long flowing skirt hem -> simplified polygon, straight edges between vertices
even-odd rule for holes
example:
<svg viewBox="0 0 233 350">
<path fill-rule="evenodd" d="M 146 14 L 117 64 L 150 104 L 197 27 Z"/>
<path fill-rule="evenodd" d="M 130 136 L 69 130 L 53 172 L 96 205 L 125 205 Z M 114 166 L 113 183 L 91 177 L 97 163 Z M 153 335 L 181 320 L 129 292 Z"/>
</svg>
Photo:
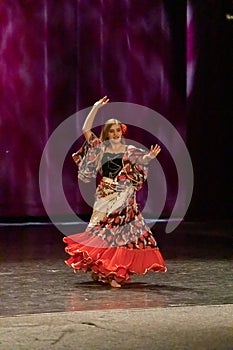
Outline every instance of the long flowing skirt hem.
<svg viewBox="0 0 233 350">
<path fill-rule="evenodd" d="M 69 266 L 74 269 L 75 272 L 79 271 L 83 271 L 87 272 L 90 271 L 98 275 L 99 279 L 105 282 L 114 279 L 121 283 L 129 281 L 132 274 L 144 274 L 149 271 L 160 272 L 166 272 L 167 269 L 162 256 L 158 248 L 147 246 L 142 249 L 131 249 L 125 246 L 119 247 L 114 247 L 108 246 L 106 242 L 97 236 L 88 236 L 86 232 L 62 238 L 67 245 L 65 251 L 71 256 L 64 262 Z"/>
</svg>

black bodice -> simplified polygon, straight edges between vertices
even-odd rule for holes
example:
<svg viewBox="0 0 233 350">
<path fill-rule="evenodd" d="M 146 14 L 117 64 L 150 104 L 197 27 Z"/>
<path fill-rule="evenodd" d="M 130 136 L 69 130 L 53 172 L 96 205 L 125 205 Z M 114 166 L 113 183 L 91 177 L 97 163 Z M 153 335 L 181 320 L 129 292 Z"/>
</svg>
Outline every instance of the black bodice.
<svg viewBox="0 0 233 350">
<path fill-rule="evenodd" d="M 119 173 L 121 170 L 123 166 L 122 160 L 124 153 L 113 153 L 105 152 L 102 158 L 102 176 L 112 178 L 112 179 L 116 177 Z"/>
</svg>

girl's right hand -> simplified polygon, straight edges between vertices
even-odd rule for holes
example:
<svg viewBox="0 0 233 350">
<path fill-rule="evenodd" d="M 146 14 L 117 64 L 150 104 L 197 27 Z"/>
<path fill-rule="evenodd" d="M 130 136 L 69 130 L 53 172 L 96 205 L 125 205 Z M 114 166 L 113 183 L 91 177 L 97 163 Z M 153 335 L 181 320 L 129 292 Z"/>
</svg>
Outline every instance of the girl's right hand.
<svg viewBox="0 0 233 350">
<path fill-rule="evenodd" d="M 99 108 L 108 103 L 109 102 L 109 98 L 106 96 L 105 96 L 99 100 L 96 102 L 95 102 L 94 106 L 98 108 Z"/>
</svg>

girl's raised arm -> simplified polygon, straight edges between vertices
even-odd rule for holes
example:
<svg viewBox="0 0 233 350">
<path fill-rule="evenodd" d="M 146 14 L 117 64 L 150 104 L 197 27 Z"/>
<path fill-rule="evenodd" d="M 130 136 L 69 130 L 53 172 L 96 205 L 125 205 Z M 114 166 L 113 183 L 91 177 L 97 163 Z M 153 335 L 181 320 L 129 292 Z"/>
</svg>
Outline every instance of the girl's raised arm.
<svg viewBox="0 0 233 350">
<path fill-rule="evenodd" d="M 105 96 L 99 100 L 94 104 L 85 121 L 82 130 L 84 135 L 87 141 L 89 141 L 90 137 L 92 132 L 91 131 L 94 120 L 95 117 L 99 109 L 100 108 L 107 103 L 108 103 L 109 99 L 107 96 Z"/>
</svg>

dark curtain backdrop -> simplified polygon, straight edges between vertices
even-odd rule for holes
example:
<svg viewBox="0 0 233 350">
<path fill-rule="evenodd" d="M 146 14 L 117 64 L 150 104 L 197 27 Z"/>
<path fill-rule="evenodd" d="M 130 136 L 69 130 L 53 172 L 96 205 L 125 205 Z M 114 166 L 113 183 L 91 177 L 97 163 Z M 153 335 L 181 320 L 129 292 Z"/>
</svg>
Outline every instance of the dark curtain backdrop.
<svg viewBox="0 0 233 350">
<path fill-rule="evenodd" d="M 107 94 L 113 102 L 130 102 L 146 106 L 159 112 L 175 126 L 189 147 L 194 165 L 195 177 L 194 196 L 188 214 L 188 218 L 209 217 L 228 217 L 230 210 L 229 189 L 231 177 L 229 171 L 224 175 L 230 147 L 230 131 L 228 123 L 231 110 L 230 90 L 232 86 L 229 72 L 232 61 L 232 23 L 226 20 L 226 12 L 230 5 L 230 1 L 196 1 L 84 0 L 9 0 L 0 2 L 0 144 L 1 160 L 0 216 L 4 218 L 15 217 L 42 216 L 46 215 L 40 196 L 38 179 L 40 159 L 45 145 L 51 134 L 61 122 L 77 111 L 90 106 L 103 95 Z M 76 170 L 70 155 L 80 143 L 76 145 L 72 145 L 66 160 L 63 175 L 65 191 L 72 208 L 80 214 L 88 214 L 91 210 L 83 201 L 77 189 Z M 165 148 L 160 158 L 166 177 L 168 192 L 163 216 L 168 216 L 176 200 L 177 188 L 177 178 L 175 166 Z M 137 132 L 137 140 L 148 147 L 152 140 Z"/>
<path fill-rule="evenodd" d="M 202 219 L 233 219 L 233 181 L 232 159 L 233 151 L 233 74 L 233 4 L 232 0 L 222 1 L 199 1 L 193 0 L 189 2 L 192 13 L 188 34 L 187 57 L 189 64 L 189 80 L 192 85 L 192 89 L 187 97 L 187 139 L 195 173 L 195 184 L 193 196 L 188 216 Z"/>
</svg>

